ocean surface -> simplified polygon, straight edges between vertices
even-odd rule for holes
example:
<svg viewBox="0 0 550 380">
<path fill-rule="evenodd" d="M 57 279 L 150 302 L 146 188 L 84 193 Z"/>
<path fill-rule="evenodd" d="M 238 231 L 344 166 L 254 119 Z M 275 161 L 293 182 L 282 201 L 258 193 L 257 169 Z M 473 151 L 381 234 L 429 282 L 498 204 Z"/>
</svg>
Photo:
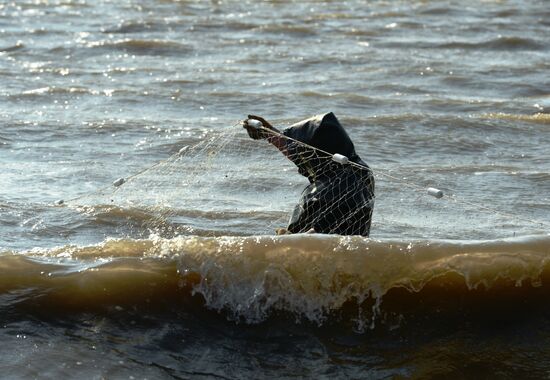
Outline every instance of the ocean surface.
<svg viewBox="0 0 550 380">
<path fill-rule="evenodd" d="M 325 1 L 0 0 L 0 371 L 0 377 L 10 379 L 240 379 L 247 378 L 458 379 L 537 379 L 550 377 L 550 11 L 548 1 Z M 263 116 L 278 128 L 332 110 L 349 133 L 361 158 L 370 165 L 376 177 L 376 200 L 370 237 L 306 234 L 275 236 L 275 228 L 284 227 L 307 181 L 272 145 L 249 139 L 240 122 L 250 114 Z M 426 193 L 432 187 L 444 191 L 440 200 Z"/>
</svg>

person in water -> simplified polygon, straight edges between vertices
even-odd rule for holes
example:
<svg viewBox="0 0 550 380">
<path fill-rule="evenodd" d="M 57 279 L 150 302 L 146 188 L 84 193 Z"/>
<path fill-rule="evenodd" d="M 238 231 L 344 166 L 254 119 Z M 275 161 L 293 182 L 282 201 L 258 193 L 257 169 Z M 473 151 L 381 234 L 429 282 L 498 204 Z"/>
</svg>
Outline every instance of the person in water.
<svg viewBox="0 0 550 380">
<path fill-rule="evenodd" d="M 253 140 L 265 139 L 275 146 L 298 167 L 299 173 L 307 177 L 310 183 L 303 191 L 301 197 L 292 214 L 287 229 L 278 229 L 277 234 L 311 232 L 327 234 L 354 235 L 369 236 L 374 203 L 374 178 L 371 170 L 356 153 L 352 141 L 334 114 L 330 112 L 301 121 L 285 129 L 282 133 L 260 116 L 249 115 L 243 126 Z M 335 153 L 348 157 L 349 164 L 336 163 L 332 158 Z M 260 121 L 264 127 L 258 128 L 248 123 L 251 119 Z"/>
</svg>

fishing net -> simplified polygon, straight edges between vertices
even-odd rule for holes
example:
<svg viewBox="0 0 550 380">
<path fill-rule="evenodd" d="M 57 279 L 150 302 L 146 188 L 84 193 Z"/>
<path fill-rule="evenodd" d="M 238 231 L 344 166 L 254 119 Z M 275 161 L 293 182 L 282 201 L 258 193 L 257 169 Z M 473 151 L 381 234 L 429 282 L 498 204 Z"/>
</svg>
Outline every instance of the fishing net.
<svg viewBox="0 0 550 380">
<path fill-rule="evenodd" d="M 230 235 L 272 234 L 277 230 L 281 233 L 311 232 L 368 235 L 374 203 L 374 181 L 371 170 L 366 166 L 349 161 L 347 157 L 326 152 L 281 134 L 275 134 L 284 144 L 278 149 L 267 140 L 257 141 L 251 139 L 239 123 L 210 134 L 194 144 L 182 146 L 176 153 L 164 160 L 131 176 L 117 180 L 114 184 L 65 203 L 85 211 L 91 210 L 130 215 L 140 220 L 140 229 L 165 234 Z"/>
<path fill-rule="evenodd" d="M 93 193 L 65 202 L 81 211 L 106 214 L 123 217 L 137 234 L 157 233 L 164 237 L 186 234 L 204 236 L 237 235 L 252 235 L 313 232 L 332 234 L 368 236 L 372 221 L 378 237 L 438 237 L 443 238 L 486 237 L 499 225 L 516 231 L 519 227 L 488 206 L 461 201 L 440 185 L 448 181 L 448 175 L 416 168 L 397 167 L 389 170 L 372 170 L 360 161 L 315 147 L 281 133 L 268 132 L 279 141 L 276 145 L 270 139 L 252 140 L 240 123 L 208 134 L 197 141 L 183 144 L 176 153 L 156 164 Z M 465 186 L 460 191 L 467 195 L 468 182 L 466 177 L 459 182 Z M 376 177 L 376 208 L 374 185 Z"/>
</svg>

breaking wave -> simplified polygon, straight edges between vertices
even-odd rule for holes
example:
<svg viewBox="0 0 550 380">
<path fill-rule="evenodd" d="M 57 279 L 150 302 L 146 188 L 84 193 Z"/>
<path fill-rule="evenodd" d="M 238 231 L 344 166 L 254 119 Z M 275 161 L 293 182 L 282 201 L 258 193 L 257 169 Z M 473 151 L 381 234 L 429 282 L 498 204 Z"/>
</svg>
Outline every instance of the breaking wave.
<svg viewBox="0 0 550 380">
<path fill-rule="evenodd" d="M 320 325 L 338 322 L 353 322 L 355 329 L 362 330 L 380 325 L 400 325 L 418 316 L 431 317 L 461 315 L 481 310 L 524 309 L 529 301 L 537 308 L 544 308 L 550 291 L 550 235 L 541 235 L 491 241 L 411 241 L 383 240 L 321 235 L 294 235 L 290 236 L 216 237 L 182 236 L 170 239 L 153 236 L 147 239 L 109 239 L 97 245 L 85 246 L 70 245 L 47 250 L 37 249 L 27 252 L 4 252 L 0 257 L 0 290 L 7 304 L 39 304 L 59 311 L 110 308 L 147 308 L 164 307 L 179 308 L 198 307 L 221 313 L 231 320 L 241 323 L 260 323 L 280 315 Z"/>
</svg>

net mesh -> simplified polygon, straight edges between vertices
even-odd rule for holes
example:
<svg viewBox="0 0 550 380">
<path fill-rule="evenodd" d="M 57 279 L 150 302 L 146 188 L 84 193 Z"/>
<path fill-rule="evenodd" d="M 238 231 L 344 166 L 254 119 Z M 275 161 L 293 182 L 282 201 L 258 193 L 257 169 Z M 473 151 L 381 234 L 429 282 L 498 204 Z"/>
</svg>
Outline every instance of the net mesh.
<svg viewBox="0 0 550 380">
<path fill-rule="evenodd" d="M 275 134 L 280 141 L 280 145 L 251 139 L 239 123 L 208 135 L 196 143 L 186 145 L 167 159 L 124 179 L 124 183 L 118 186 L 111 185 L 93 193 L 65 202 L 85 212 L 105 212 L 132 220 L 136 232 L 144 234 L 153 232 L 168 237 L 183 234 L 206 236 L 235 235 L 253 235 L 307 232 L 367 236 L 373 220 L 374 196 L 374 180 L 376 176 L 376 209 L 374 213 L 374 223 L 377 237 L 430 237 L 453 238 L 472 237 L 471 220 L 476 219 L 477 231 L 494 229 L 495 224 L 506 227 L 506 222 L 494 213 L 480 213 L 477 205 L 460 204 L 441 186 L 444 176 L 432 175 L 429 183 L 425 171 L 400 167 L 374 173 L 367 167 L 341 158 L 283 135 Z M 425 189 L 431 186 L 441 187 L 446 193 L 444 201 L 428 196 Z M 517 224 L 510 223 L 510 229 L 517 229 Z M 486 231 L 479 233 L 487 237 Z"/>
<path fill-rule="evenodd" d="M 125 179 L 123 183 L 111 186 L 68 202 L 84 210 L 88 207 L 106 210 L 123 210 L 142 215 L 141 228 L 163 233 L 190 233 L 202 235 L 234 234 L 238 235 L 284 233 L 312 232 L 368 235 L 374 201 L 374 180 L 370 168 L 352 163 L 334 162 L 333 155 L 277 133 L 283 144 L 279 150 L 267 141 L 250 140 L 240 123 L 212 134 L 196 144 L 185 146 L 167 159 Z"/>
</svg>

